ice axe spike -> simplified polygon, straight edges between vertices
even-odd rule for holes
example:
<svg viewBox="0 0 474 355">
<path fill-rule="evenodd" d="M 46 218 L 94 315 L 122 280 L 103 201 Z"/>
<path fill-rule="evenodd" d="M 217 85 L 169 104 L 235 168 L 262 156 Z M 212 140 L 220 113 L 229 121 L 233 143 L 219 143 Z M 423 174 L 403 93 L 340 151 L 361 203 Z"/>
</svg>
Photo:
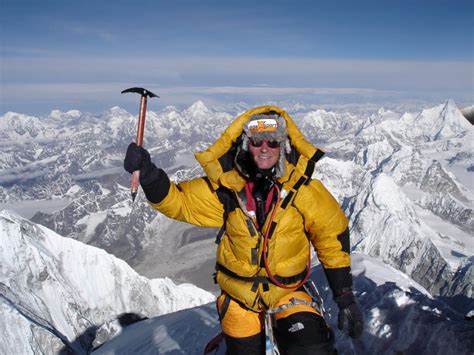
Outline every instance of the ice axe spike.
<svg viewBox="0 0 474 355">
<path fill-rule="evenodd" d="M 137 130 L 136 143 L 138 146 L 142 146 L 143 142 L 145 122 L 147 103 L 147 98 L 159 97 L 159 96 L 146 89 L 137 87 L 131 87 L 133 88 L 126 89 L 121 92 L 122 94 L 131 92 L 133 93 L 137 93 L 141 95 L 140 105 Z M 139 183 L 140 170 L 133 171 L 131 182 L 131 192 L 132 200 L 134 201 L 136 197 L 138 189 Z"/>
</svg>

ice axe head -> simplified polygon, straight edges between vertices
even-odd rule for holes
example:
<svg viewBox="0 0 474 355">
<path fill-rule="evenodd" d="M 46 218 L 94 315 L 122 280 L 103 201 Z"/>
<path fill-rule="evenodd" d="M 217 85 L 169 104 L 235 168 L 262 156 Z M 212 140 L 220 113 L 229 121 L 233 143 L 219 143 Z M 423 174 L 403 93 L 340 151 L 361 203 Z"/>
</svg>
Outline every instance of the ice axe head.
<svg viewBox="0 0 474 355">
<path fill-rule="evenodd" d="M 159 96 L 144 88 L 136 87 L 131 87 L 133 88 L 126 89 L 121 92 L 121 94 L 131 92 L 141 94 L 140 107 L 138 125 L 136 144 L 141 146 L 143 141 L 144 128 L 145 124 L 146 109 L 148 97 L 152 98 L 155 97 L 159 97 Z"/>
<path fill-rule="evenodd" d="M 140 94 L 142 96 L 147 96 L 151 98 L 154 97 L 158 97 L 159 99 L 159 96 L 144 88 L 135 87 L 131 87 L 133 88 L 126 89 L 121 92 L 122 94 L 131 92 Z"/>
</svg>

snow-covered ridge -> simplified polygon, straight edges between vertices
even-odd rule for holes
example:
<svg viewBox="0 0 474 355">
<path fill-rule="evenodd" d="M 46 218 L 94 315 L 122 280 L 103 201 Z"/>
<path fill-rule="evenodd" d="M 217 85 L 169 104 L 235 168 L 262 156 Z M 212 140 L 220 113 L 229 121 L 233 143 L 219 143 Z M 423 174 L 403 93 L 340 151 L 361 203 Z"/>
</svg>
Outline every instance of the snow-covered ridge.
<svg viewBox="0 0 474 355">
<path fill-rule="evenodd" d="M 57 353 L 61 348 L 67 348 L 77 353 L 85 353 L 92 341 L 96 328 L 106 321 L 124 313 L 132 313 L 142 316 L 151 317 L 214 301 L 214 296 L 207 292 L 189 284 L 176 285 L 169 279 L 158 279 L 150 280 L 137 274 L 128 264 L 102 250 L 71 239 L 62 237 L 44 227 L 32 223 L 8 211 L 0 211 L 0 257 L 1 263 L 0 286 L 0 311 L 2 318 L 0 325 L 0 352 L 5 354 L 28 353 L 41 350 L 49 354 Z"/>
<path fill-rule="evenodd" d="M 316 136 L 322 131 L 323 149 L 335 153 L 336 159 L 323 159 L 317 166 L 315 176 L 321 179 L 346 208 L 351 222 L 352 244 L 355 249 L 376 257 L 406 273 L 420 283 L 435 295 L 466 297 L 472 300 L 462 307 L 466 312 L 473 307 L 472 259 L 474 244 L 469 235 L 474 223 L 473 172 L 474 161 L 471 153 L 474 129 L 465 119 L 452 101 L 448 100 L 445 104 L 415 114 L 407 113 L 400 115 L 382 109 L 365 120 L 354 116 L 349 120 L 331 113 L 317 111 L 305 115 L 302 119 L 305 135 Z"/>
<path fill-rule="evenodd" d="M 336 346 L 339 354 L 392 354 L 396 353 L 413 354 L 469 354 L 474 345 L 474 324 L 444 305 L 441 301 L 432 298 L 426 290 L 402 273 L 377 260 L 362 254 L 353 253 L 353 271 L 355 288 L 363 311 L 366 325 L 361 338 L 355 341 L 351 340 L 337 329 L 337 309 L 327 285 L 320 265 L 313 269 L 312 278 L 318 285 L 328 313 L 326 317 L 336 335 Z M 167 354 L 201 354 L 208 340 L 217 334 L 220 330 L 214 305 L 207 305 L 146 320 L 124 329 L 123 333 L 92 353 L 96 355 L 110 355 L 118 353 L 131 354 L 141 352 Z M 218 353 L 223 355 L 223 344 Z"/>
</svg>

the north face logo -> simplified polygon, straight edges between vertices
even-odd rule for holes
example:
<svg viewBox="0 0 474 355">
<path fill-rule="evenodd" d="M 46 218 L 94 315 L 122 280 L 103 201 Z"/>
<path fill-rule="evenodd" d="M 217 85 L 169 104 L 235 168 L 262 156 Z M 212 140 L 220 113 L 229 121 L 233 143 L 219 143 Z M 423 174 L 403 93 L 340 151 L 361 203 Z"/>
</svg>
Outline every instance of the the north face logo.
<svg viewBox="0 0 474 355">
<path fill-rule="evenodd" d="M 294 324 L 287 330 L 291 333 L 293 333 L 304 329 L 304 325 L 301 323 L 299 322 Z"/>
</svg>

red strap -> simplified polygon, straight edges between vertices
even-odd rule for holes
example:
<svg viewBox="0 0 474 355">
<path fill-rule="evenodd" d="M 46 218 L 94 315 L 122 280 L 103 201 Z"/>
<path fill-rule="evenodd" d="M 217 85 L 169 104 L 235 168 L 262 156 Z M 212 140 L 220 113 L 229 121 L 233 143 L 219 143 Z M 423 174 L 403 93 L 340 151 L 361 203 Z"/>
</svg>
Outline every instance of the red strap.
<svg viewBox="0 0 474 355">
<path fill-rule="evenodd" d="M 248 211 L 251 211 L 256 212 L 256 202 L 252 192 L 254 186 L 254 182 L 252 181 L 247 181 L 245 185 L 246 200 L 246 207 Z M 273 201 L 273 196 L 275 188 L 273 185 L 269 192 L 266 199 L 265 209 L 265 213 L 268 213 L 271 207 L 271 205 Z"/>
<path fill-rule="evenodd" d="M 247 181 L 245 184 L 246 202 L 246 207 L 248 211 L 251 211 L 256 212 L 256 202 L 254 197 L 253 196 L 252 192 L 254 185 L 255 184 L 251 181 Z"/>
<path fill-rule="evenodd" d="M 296 289 L 302 286 L 306 281 L 309 277 L 311 270 L 311 253 L 309 253 L 307 268 L 307 272 L 304 278 L 296 285 L 292 286 L 288 286 L 283 284 L 276 280 L 268 266 L 267 254 L 269 233 L 276 211 L 279 206 L 280 200 L 280 190 L 277 185 L 274 185 L 270 191 L 267 197 L 266 204 L 266 214 L 269 210 L 273 199 L 274 189 L 278 190 L 277 191 L 277 200 L 275 204 L 275 207 L 270 217 L 268 227 L 264 234 L 263 256 L 265 269 L 269 278 L 270 278 L 273 283 L 282 288 L 287 289 Z M 246 199 L 247 197 L 246 207 L 248 211 L 252 211 L 256 212 L 256 203 L 252 193 L 252 191 L 254 184 L 252 181 L 247 181 L 245 185 Z M 308 243 L 310 249 L 311 247 L 311 243 Z M 254 222 L 257 224 L 257 221 Z"/>
<path fill-rule="evenodd" d="M 267 254 L 268 248 L 268 242 L 269 234 L 271 227 L 276 211 L 279 206 L 280 200 L 280 194 L 281 194 L 280 190 L 277 186 L 277 199 L 274 210 L 271 215 L 268 227 L 264 234 L 263 255 L 265 269 L 269 278 L 270 278 L 273 283 L 282 288 L 287 289 L 297 289 L 303 285 L 309 277 L 311 270 L 311 253 L 309 252 L 308 262 L 307 267 L 307 272 L 303 280 L 296 285 L 292 286 L 288 286 L 281 283 L 275 278 L 270 269 L 268 265 L 268 258 Z M 309 248 L 311 248 L 311 243 L 308 242 Z"/>
</svg>

